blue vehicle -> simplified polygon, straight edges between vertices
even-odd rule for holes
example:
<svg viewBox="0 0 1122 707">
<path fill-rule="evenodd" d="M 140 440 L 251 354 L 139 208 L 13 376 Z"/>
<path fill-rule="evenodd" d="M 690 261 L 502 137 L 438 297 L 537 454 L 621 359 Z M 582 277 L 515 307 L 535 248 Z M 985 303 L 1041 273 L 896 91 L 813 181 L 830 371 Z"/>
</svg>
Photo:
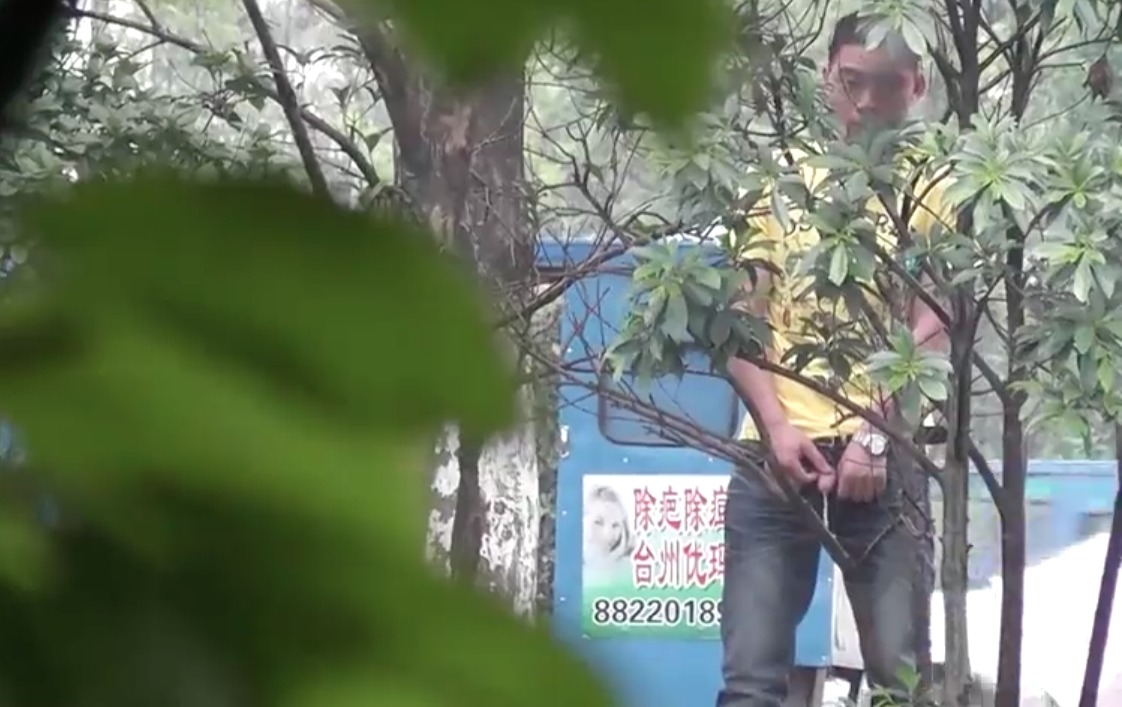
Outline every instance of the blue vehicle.
<svg viewBox="0 0 1122 707">
<path fill-rule="evenodd" d="M 591 361 L 610 343 L 625 314 L 630 283 L 629 261 L 622 257 L 611 268 L 574 285 L 566 295 L 561 334 L 565 361 L 585 367 L 577 383 L 562 383 L 560 421 L 564 446 L 558 477 L 554 629 L 603 675 L 627 707 L 694 707 L 712 704 L 720 684 L 719 604 L 723 553 L 720 504 L 732 468 L 728 462 L 666 440 L 647 423 L 604 396 L 590 396 L 589 389 L 596 384 L 627 394 L 607 378 L 600 380 Z M 1030 464 L 1029 555 L 1030 564 L 1058 551 L 1109 523 L 1115 483 L 1114 462 L 1034 462 Z M 824 555 L 812 604 L 798 631 L 796 656 L 802 704 L 819 704 L 825 674 L 860 671 L 861 661 L 851 613 L 837 568 Z M 683 379 L 658 382 L 652 390 L 653 401 L 662 409 L 687 418 L 714 433 L 731 438 L 745 411 L 725 379 L 707 373 L 708 361 L 699 352 Z M 971 584 L 981 587 L 999 571 L 997 523 L 991 507 L 979 501 L 972 516 Z M 579 263 L 591 251 L 588 244 L 544 245 L 538 257 L 544 270 Z M 985 488 L 977 478 L 973 498 L 984 499 Z"/>
</svg>

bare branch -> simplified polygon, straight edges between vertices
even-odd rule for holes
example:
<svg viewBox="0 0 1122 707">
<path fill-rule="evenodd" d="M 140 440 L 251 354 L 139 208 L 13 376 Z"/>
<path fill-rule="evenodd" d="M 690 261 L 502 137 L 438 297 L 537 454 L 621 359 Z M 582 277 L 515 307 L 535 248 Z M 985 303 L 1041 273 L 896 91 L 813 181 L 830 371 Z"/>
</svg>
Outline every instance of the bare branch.
<svg viewBox="0 0 1122 707">
<path fill-rule="evenodd" d="M 331 0 L 309 0 L 310 4 L 357 39 L 370 64 L 380 88 L 393 124 L 397 140 L 403 157 L 414 154 L 421 154 L 424 144 L 421 128 L 421 118 L 411 100 L 409 91 L 412 75 L 403 55 L 396 43 L 389 27 L 383 22 L 375 20 L 359 23 L 348 17 L 346 12 Z"/>
<path fill-rule="evenodd" d="M 569 384 L 591 389 L 613 403 L 648 420 L 670 439 L 733 463 L 741 474 L 743 469 L 756 474 L 766 474 L 765 461 L 744 445 L 712 433 L 689 420 L 660 409 L 656 406 L 597 384 L 591 384 L 584 378 L 545 359 L 540 359 L 544 365 L 553 367 Z M 850 568 L 855 564 L 854 559 L 845 549 L 835 535 L 830 531 L 816 511 L 792 486 L 790 480 L 781 475 L 774 475 L 776 479 L 799 515 L 821 542 L 833 560 L 844 570 Z"/>
<path fill-rule="evenodd" d="M 325 177 L 317 158 L 305 124 L 300 114 L 300 104 L 299 99 L 287 75 L 284 64 L 265 19 L 256 0 L 242 0 L 243 6 L 257 36 L 264 54 L 273 74 L 279 101 L 290 127 L 313 191 L 323 198 L 331 199 L 330 191 Z"/>
<path fill-rule="evenodd" d="M 134 0 L 135 3 L 153 27 L 162 27 L 162 24 L 158 20 L 153 11 L 145 0 Z"/>
</svg>

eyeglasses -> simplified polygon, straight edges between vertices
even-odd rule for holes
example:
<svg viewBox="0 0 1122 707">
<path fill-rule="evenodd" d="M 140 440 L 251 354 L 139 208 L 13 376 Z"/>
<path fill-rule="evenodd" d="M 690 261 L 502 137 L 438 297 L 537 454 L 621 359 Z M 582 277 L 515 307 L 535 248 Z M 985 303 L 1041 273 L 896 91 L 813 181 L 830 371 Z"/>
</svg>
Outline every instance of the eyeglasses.
<svg viewBox="0 0 1122 707">
<path fill-rule="evenodd" d="M 838 75 L 844 89 L 852 99 L 863 95 L 867 92 L 874 98 L 887 98 L 899 93 L 905 86 L 905 76 L 895 72 L 864 72 L 853 69 L 846 68 L 839 70 Z"/>
</svg>

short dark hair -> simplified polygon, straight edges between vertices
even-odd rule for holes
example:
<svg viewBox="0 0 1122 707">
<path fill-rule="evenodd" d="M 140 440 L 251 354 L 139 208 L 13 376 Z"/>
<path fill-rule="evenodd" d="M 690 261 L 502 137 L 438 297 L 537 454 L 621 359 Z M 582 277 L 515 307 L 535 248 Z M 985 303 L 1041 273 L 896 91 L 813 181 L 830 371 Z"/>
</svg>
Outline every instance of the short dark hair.
<svg viewBox="0 0 1122 707">
<path fill-rule="evenodd" d="M 828 60 L 833 61 L 843 46 L 854 44 L 866 45 L 868 37 L 868 30 L 869 18 L 863 17 L 858 12 L 854 12 L 841 17 L 835 25 L 831 37 L 828 50 Z M 901 56 L 917 64 L 919 63 L 920 58 L 896 32 L 890 32 L 888 38 L 895 45 L 901 49 Z"/>
</svg>

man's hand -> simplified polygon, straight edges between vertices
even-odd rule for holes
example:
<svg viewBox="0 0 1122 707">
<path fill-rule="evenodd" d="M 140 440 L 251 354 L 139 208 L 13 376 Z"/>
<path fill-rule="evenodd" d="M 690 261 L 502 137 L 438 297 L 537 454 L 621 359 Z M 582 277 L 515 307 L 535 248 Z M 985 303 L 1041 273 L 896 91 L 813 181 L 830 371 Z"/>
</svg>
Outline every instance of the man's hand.
<svg viewBox="0 0 1122 707">
<path fill-rule="evenodd" d="M 886 484 L 886 461 L 885 456 L 874 457 L 866 448 L 856 441 L 850 441 L 839 463 L 837 477 L 837 495 L 839 499 L 861 502 L 870 502 L 882 493 Z M 824 491 L 830 491 L 828 486 Z"/>
<path fill-rule="evenodd" d="M 804 432 L 789 424 L 783 424 L 769 431 L 769 440 L 772 452 L 780 471 L 784 473 L 799 487 L 816 482 L 821 490 L 832 487 L 834 480 L 834 471 L 820 451 L 813 442 Z"/>
</svg>

